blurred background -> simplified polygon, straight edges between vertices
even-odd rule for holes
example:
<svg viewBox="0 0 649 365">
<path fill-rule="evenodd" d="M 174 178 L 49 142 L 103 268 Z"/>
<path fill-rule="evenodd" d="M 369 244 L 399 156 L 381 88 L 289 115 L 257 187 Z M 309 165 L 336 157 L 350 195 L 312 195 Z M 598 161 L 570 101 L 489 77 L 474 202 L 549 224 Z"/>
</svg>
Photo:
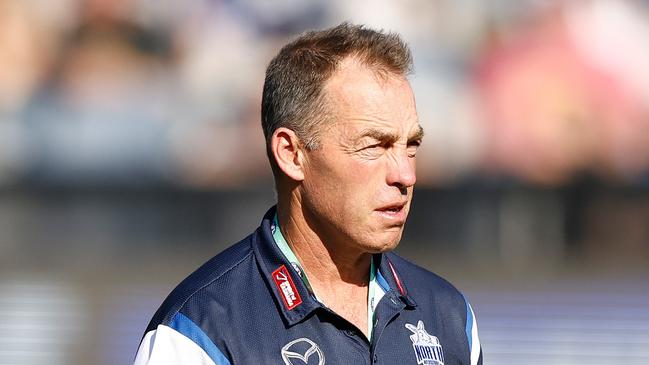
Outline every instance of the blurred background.
<svg viewBox="0 0 649 365">
<path fill-rule="evenodd" d="M 399 33 L 412 45 L 416 70 L 411 79 L 426 137 L 418 158 L 418 184 L 413 207 L 399 253 L 450 279 L 470 298 L 477 316 L 487 364 L 649 364 L 649 41 L 649 1 L 601 0 L 582 1 L 428 0 L 379 1 L 213 0 L 0 0 L 0 364 L 130 364 L 149 318 L 170 290 L 199 264 L 252 231 L 275 198 L 259 120 L 261 91 L 266 64 L 288 39 L 306 29 L 327 27 L 348 20 Z"/>
</svg>

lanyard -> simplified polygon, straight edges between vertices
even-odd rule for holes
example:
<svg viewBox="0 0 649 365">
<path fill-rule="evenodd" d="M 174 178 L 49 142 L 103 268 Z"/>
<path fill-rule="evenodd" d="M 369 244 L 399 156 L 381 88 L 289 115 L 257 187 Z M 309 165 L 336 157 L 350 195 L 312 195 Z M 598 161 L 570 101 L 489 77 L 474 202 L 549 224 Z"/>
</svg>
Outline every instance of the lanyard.
<svg viewBox="0 0 649 365">
<path fill-rule="evenodd" d="M 306 274 L 302 268 L 297 258 L 284 237 L 279 227 L 277 214 L 275 214 L 271 228 L 274 240 L 280 250 L 293 267 L 298 273 L 311 294 L 321 303 L 324 304 L 317 296 L 313 290 L 309 282 Z M 381 287 L 380 287 L 376 278 L 376 270 L 373 257 L 372 257 L 370 268 L 368 291 L 368 340 L 371 340 L 374 318 L 374 313 L 378 302 L 385 293 Z"/>
</svg>

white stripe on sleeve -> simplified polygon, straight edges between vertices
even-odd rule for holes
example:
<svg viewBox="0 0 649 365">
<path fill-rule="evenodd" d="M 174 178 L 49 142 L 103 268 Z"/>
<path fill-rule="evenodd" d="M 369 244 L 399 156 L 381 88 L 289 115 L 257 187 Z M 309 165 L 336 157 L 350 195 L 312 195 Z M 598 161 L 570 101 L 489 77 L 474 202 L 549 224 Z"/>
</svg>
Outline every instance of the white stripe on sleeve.
<svg viewBox="0 0 649 365">
<path fill-rule="evenodd" d="M 167 326 L 159 325 L 156 330 L 153 330 L 147 333 L 141 343 L 133 365 L 217 365 L 203 349 L 186 336 Z"/>
<path fill-rule="evenodd" d="M 471 306 L 467 303 L 472 316 L 473 321 L 471 331 L 472 344 L 471 345 L 471 365 L 477 365 L 479 360 L 481 349 L 481 345 L 478 333 L 478 329 L 475 315 Z"/>
</svg>

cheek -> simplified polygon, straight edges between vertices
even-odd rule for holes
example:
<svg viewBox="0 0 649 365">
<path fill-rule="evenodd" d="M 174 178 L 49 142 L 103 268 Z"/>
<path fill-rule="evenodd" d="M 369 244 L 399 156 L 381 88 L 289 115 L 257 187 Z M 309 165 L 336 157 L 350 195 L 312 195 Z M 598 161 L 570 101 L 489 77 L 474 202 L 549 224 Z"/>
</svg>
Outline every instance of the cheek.
<svg viewBox="0 0 649 365">
<path fill-rule="evenodd" d="M 358 209 L 362 202 L 367 200 L 367 196 L 371 190 L 368 187 L 367 180 L 363 177 L 361 173 L 355 173 L 350 170 L 337 174 L 321 174 L 317 176 L 310 190 L 321 207 L 340 216 L 346 216 L 353 215 L 354 211 Z"/>
<path fill-rule="evenodd" d="M 336 189 L 348 199 L 356 205 L 370 202 L 366 201 L 376 194 L 377 190 L 381 188 L 381 182 L 384 181 L 379 172 L 376 161 L 371 163 L 361 163 L 357 162 L 348 164 L 345 169 L 339 172 L 337 181 L 334 182 Z"/>
<path fill-rule="evenodd" d="M 368 196 L 371 191 L 368 187 L 367 180 L 360 171 L 349 170 L 321 170 L 314 172 L 305 180 L 305 184 L 307 204 L 321 215 L 327 217 L 338 226 L 342 223 L 356 226 L 361 222 L 357 216 L 365 205 L 369 205 L 368 200 Z"/>
<path fill-rule="evenodd" d="M 313 203 L 318 205 L 320 211 L 325 210 L 329 213 L 334 213 L 347 219 L 359 213 L 359 209 L 373 206 L 375 198 L 385 181 L 385 177 L 382 173 L 382 160 L 359 160 L 350 156 L 341 156 L 337 159 L 319 157 L 313 160 L 305 174 L 304 184 Z"/>
</svg>

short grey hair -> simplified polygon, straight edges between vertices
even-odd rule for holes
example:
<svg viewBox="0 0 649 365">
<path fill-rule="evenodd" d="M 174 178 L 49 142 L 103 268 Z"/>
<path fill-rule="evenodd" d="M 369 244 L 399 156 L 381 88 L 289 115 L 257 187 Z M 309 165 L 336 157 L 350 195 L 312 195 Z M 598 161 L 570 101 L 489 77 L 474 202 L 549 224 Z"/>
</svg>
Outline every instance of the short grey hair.
<svg viewBox="0 0 649 365">
<path fill-rule="evenodd" d="M 380 73 L 386 73 L 407 76 L 412 70 L 412 57 L 410 49 L 398 34 L 373 30 L 361 25 L 354 25 L 346 22 L 334 27 L 323 30 L 305 32 L 283 47 L 267 67 L 261 105 L 261 123 L 266 141 L 267 153 L 275 174 L 276 164 L 270 148 L 271 139 L 275 130 L 283 126 L 294 131 L 306 149 L 312 150 L 319 147 L 318 133 L 320 125 L 327 120 L 326 99 L 322 91 L 325 82 L 333 75 L 341 61 L 349 57 L 354 57 L 363 64 Z"/>
</svg>

